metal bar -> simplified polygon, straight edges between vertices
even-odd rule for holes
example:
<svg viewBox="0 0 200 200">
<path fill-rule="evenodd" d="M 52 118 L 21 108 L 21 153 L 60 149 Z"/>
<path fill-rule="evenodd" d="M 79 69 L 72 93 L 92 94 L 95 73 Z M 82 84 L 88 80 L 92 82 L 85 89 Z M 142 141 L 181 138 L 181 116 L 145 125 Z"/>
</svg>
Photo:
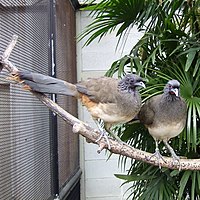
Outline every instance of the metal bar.
<svg viewBox="0 0 200 200">
<path fill-rule="evenodd" d="M 65 188 L 61 188 L 63 189 L 61 190 L 59 195 L 60 199 L 65 199 L 70 193 L 76 185 L 80 179 L 81 177 L 82 172 L 80 168 L 75 174 L 64 187 Z"/>
<path fill-rule="evenodd" d="M 53 194 L 55 198 L 59 192 L 59 180 L 58 161 L 58 138 L 57 119 L 57 115 L 51 111 L 50 112 L 50 127 L 51 155 L 52 179 L 51 183 L 52 185 L 51 189 L 52 191 L 52 196 Z M 56 4 L 55 0 L 51 0 L 50 3 L 50 22 L 49 26 L 50 30 L 50 51 L 49 49 L 50 57 L 50 65 L 51 67 L 49 73 L 51 76 L 56 77 L 56 62 L 55 43 L 55 11 Z M 52 94 L 51 97 L 51 98 L 55 103 L 57 102 L 56 95 Z"/>
</svg>

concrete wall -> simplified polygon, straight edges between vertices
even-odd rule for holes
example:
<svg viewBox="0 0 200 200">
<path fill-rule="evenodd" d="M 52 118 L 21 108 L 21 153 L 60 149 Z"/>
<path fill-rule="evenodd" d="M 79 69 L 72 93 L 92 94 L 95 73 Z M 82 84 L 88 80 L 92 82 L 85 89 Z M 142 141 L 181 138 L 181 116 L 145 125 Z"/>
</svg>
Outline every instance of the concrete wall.
<svg viewBox="0 0 200 200">
<path fill-rule="evenodd" d="M 123 172 L 118 165 L 118 155 L 112 155 L 110 159 L 107 160 L 109 153 L 104 151 L 100 154 L 97 154 L 98 145 L 88 144 L 82 136 L 80 139 L 80 145 L 81 165 L 83 172 L 81 183 L 81 192 L 82 200 L 119 200 L 126 199 L 126 196 L 124 196 L 124 192 L 126 191 L 127 187 L 120 187 L 123 182 L 114 176 L 115 173 L 123 173 Z M 98 77 L 105 74 L 105 71 L 108 70 L 112 63 L 117 59 L 124 55 L 130 51 L 132 46 L 137 42 L 140 35 L 136 29 L 132 29 L 129 34 L 127 40 L 128 38 L 125 48 L 121 48 L 116 51 L 117 38 L 112 34 L 110 34 L 105 37 L 98 44 L 98 41 L 92 42 L 89 46 L 82 48 L 85 41 L 85 39 L 77 44 L 77 56 L 78 76 L 78 80 L 85 79 L 89 77 Z M 77 11 L 77 35 L 87 24 L 91 22 L 91 18 L 88 16 L 88 12 L 84 11 Z M 95 127 L 94 123 L 90 115 L 85 108 L 80 105 L 79 108 L 79 118 L 90 125 Z M 128 164 L 127 167 L 128 170 Z"/>
</svg>

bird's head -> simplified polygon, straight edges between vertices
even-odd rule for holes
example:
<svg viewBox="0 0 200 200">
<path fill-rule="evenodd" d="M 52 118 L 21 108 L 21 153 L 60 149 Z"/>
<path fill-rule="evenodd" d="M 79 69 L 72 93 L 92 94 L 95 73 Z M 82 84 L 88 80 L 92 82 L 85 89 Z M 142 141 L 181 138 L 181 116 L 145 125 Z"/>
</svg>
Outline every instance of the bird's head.
<svg viewBox="0 0 200 200">
<path fill-rule="evenodd" d="M 119 82 L 119 86 L 121 90 L 128 90 L 129 92 L 132 91 L 136 91 L 134 90 L 138 87 L 142 87 L 145 88 L 145 85 L 143 79 L 139 76 L 135 74 L 128 74 Z"/>
<path fill-rule="evenodd" d="M 179 97 L 180 93 L 180 83 L 176 80 L 169 80 L 164 89 L 164 93 L 168 95 L 174 96 L 175 97 Z"/>
</svg>

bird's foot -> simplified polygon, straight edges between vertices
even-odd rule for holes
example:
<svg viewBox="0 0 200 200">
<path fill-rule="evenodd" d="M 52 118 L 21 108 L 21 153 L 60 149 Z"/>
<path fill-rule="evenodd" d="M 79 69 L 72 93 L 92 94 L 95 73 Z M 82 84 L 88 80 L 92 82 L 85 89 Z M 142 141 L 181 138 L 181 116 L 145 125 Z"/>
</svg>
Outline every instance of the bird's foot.
<svg viewBox="0 0 200 200">
<path fill-rule="evenodd" d="M 179 166 L 179 172 L 181 169 L 180 159 L 176 154 L 172 154 L 172 158 L 173 162 L 172 160 L 172 166 Z"/>
<path fill-rule="evenodd" d="M 168 143 L 167 141 L 163 140 L 163 142 L 171 154 L 173 161 L 172 162 L 172 166 L 178 165 L 179 167 L 179 172 L 181 169 L 180 158 L 178 157 L 173 149 Z"/>
<path fill-rule="evenodd" d="M 110 151 L 111 147 L 108 137 L 108 133 L 105 131 L 101 131 L 101 133 L 99 137 L 100 138 L 96 138 L 98 139 L 94 142 L 98 142 L 104 137 L 106 140 L 106 144 L 107 142 L 108 148 Z"/>
<path fill-rule="evenodd" d="M 160 151 L 156 149 L 155 153 L 149 157 L 145 159 L 149 160 L 148 161 L 152 159 L 154 157 L 156 157 L 158 164 L 158 165 L 161 170 L 160 160 L 163 160 L 163 162 L 166 162 L 163 157 L 160 153 Z"/>
</svg>

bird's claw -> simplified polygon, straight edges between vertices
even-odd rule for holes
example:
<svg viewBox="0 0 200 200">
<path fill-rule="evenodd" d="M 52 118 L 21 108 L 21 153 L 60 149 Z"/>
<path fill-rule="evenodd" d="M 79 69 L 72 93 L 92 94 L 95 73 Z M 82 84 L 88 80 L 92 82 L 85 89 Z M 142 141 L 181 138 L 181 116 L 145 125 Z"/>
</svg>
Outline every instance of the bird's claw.
<svg viewBox="0 0 200 200">
<path fill-rule="evenodd" d="M 99 137 L 100 138 L 96 138 L 98 139 L 94 142 L 98 142 L 104 137 L 106 139 L 106 143 L 107 143 L 109 151 L 111 148 L 111 146 L 109 141 L 107 132 L 103 131 L 102 131 Z"/>
<path fill-rule="evenodd" d="M 181 169 L 181 167 L 179 155 L 178 157 L 175 152 L 171 146 L 166 142 L 163 141 L 165 145 L 171 154 L 172 160 L 172 167 L 175 166 L 179 166 L 179 172 Z"/>
<path fill-rule="evenodd" d="M 164 162 L 166 163 L 166 162 L 163 157 L 160 153 L 159 150 L 156 150 L 154 154 L 147 158 L 145 158 L 149 161 L 150 160 L 154 157 L 156 157 L 158 164 L 158 165 L 161 170 L 160 159 Z"/>
<path fill-rule="evenodd" d="M 180 158 L 176 155 L 172 155 L 172 161 L 173 159 L 172 164 L 172 166 L 179 166 L 179 172 L 181 169 Z"/>
</svg>

